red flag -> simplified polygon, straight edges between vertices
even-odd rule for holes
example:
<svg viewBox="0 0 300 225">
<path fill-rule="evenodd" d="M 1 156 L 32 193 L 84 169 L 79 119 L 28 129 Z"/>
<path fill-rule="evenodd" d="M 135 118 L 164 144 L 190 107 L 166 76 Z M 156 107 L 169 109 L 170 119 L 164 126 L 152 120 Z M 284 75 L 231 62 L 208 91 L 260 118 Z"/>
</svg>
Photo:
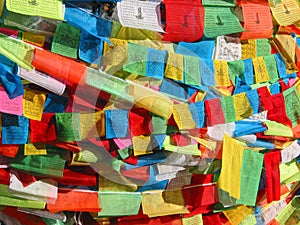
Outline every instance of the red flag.
<svg viewBox="0 0 300 225">
<path fill-rule="evenodd" d="M 187 1 L 183 1 L 165 0 L 166 16 L 166 30 L 165 28 L 166 33 L 164 35 L 163 40 L 167 41 L 176 42 L 184 41 L 187 42 L 194 42 L 201 39 L 203 35 L 204 25 L 204 8 L 201 4 L 201 0 Z"/>
<path fill-rule="evenodd" d="M 56 139 L 55 119 L 54 113 L 44 113 L 42 116 L 42 117 L 41 121 L 31 120 L 30 121 L 30 142 L 33 143 L 42 142 L 46 142 L 55 141 Z"/>
<path fill-rule="evenodd" d="M 226 122 L 222 108 L 220 103 L 220 99 L 218 98 L 216 98 L 214 99 L 207 100 L 203 103 L 205 103 L 205 114 L 207 115 L 208 119 L 209 126 L 220 124 L 225 124 Z"/>
<path fill-rule="evenodd" d="M 151 133 L 151 116 L 149 111 L 145 109 L 141 108 L 132 108 L 129 113 L 129 122 L 130 130 L 133 136 L 137 136 L 144 135 Z"/>
<path fill-rule="evenodd" d="M 264 161 L 266 173 L 266 178 L 267 198 L 267 202 L 269 203 L 275 200 L 280 200 L 280 175 L 279 166 L 281 159 L 281 152 L 279 151 L 274 151 L 268 153 L 264 155 Z"/>
</svg>

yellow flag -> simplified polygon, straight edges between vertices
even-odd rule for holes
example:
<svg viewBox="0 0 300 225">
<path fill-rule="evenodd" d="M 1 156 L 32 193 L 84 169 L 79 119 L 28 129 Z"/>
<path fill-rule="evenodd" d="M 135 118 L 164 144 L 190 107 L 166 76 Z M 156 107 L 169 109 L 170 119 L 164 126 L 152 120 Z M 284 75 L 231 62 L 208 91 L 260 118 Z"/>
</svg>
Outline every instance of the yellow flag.
<svg viewBox="0 0 300 225">
<path fill-rule="evenodd" d="M 249 117 L 253 114 L 253 110 L 250 104 L 246 94 L 247 93 L 243 92 L 232 96 L 233 98 L 234 105 L 236 117 L 236 121 L 244 119 Z"/>
<path fill-rule="evenodd" d="M 27 0 L 26 1 L 22 0 L 7 0 L 6 2 L 6 6 L 8 10 L 14 12 L 27 15 L 44 17 L 49 18 L 60 20 L 64 19 L 63 13 L 63 9 L 62 0 Z"/>
<path fill-rule="evenodd" d="M 80 116 L 80 128 L 82 136 L 82 139 L 88 138 L 101 137 L 105 136 L 105 131 L 104 112 L 102 111 L 96 111 L 98 112 L 85 113 L 81 113 Z"/>
<path fill-rule="evenodd" d="M 218 187 L 223 190 L 229 193 L 230 196 L 235 198 L 236 199 L 240 199 L 240 187 L 241 181 L 240 176 L 240 172 L 242 164 L 242 160 L 244 149 L 245 148 L 236 141 L 230 137 L 228 135 L 224 134 L 223 146 L 222 159 L 222 166 L 220 175 L 218 181 Z"/>
<path fill-rule="evenodd" d="M 47 155 L 46 144 L 44 143 L 39 143 L 37 144 L 25 144 L 24 147 L 24 154 L 25 156 L 30 155 Z"/>
<path fill-rule="evenodd" d="M 231 83 L 228 70 L 228 65 L 226 61 L 216 60 L 214 60 L 214 66 L 215 74 L 216 86 L 231 86 Z"/>
<path fill-rule="evenodd" d="M 112 44 L 112 45 L 106 42 L 104 42 L 103 56 L 102 58 L 103 64 L 109 67 L 104 70 L 107 71 L 113 66 L 117 66 L 118 68 L 119 69 L 123 67 L 127 62 L 128 49 L 128 45 L 126 40 L 121 40 L 113 38 L 111 38 L 110 41 Z"/>
<path fill-rule="evenodd" d="M 26 117 L 33 120 L 37 120 L 40 121 L 42 117 L 46 96 L 44 93 L 34 90 L 30 89 L 26 89 L 24 90 L 23 101 L 23 111 L 24 117 Z"/>
<path fill-rule="evenodd" d="M 242 42 L 242 59 L 255 58 L 256 56 L 256 41 L 251 39 L 252 40 L 246 40 Z"/>
<path fill-rule="evenodd" d="M 169 52 L 168 55 L 168 59 L 165 71 L 165 77 L 175 80 L 179 81 L 183 81 L 183 70 L 184 62 L 183 55 Z"/>
<path fill-rule="evenodd" d="M 183 218 L 182 219 L 182 224 L 185 225 L 195 225 L 195 224 L 199 225 L 203 225 L 203 223 L 202 214 L 198 214 L 196 215 L 191 217 Z"/>
<path fill-rule="evenodd" d="M 179 129 L 182 130 L 188 129 L 192 129 L 196 128 L 196 125 L 191 114 L 187 103 L 183 103 L 185 104 L 175 104 L 173 108 L 173 111 L 174 119 L 177 124 Z"/>
<path fill-rule="evenodd" d="M 144 87 L 135 83 L 131 82 L 131 93 L 130 93 L 134 98 L 134 102 L 137 107 L 141 107 L 147 109 L 147 110 L 164 118 L 169 119 L 172 114 L 173 110 L 173 101 L 168 97 L 162 93 L 160 92 L 155 91 L 149 88 Z"/>
<path fill-rule="evenodd" d="M 141 155 L 149 154 L 153 153 L 152 150 L 151 140 L 151 136 L 145 136 L 142 135 L 138 136 L 134 136 L 132 139 L 133 146 L 134 156 Z"/>
<path fill-rule="evenodd" d="M 203 91 L 199 91 L 196 96 L 195 98 L 195 102 L 202 101 L 203 101 L 203 100 L 205 97 L 206 96 L 206 92 Z"/>
<path fill-rule="evenodd" d="M 22 39 L 23 41 L 31 44 L 36 45 L 40 47 L 43 47 L 44 45 L 45 40 L 45 36 L 44 35 L 36 34 L 28 32 L 22 32 Z"/>
<path fill-rule="evenodd" d="M 163 191 L 161 190 L 156 190 L 154 191 L 146 191 L 142 193 L 142 205 L 143 213 L 149 216 L 150 217 L 154 217 L 168 215 L 176 214 L 189 213 L 189 211 L 185 208 L 184 203 L 184 201 L 180 190 L 175 192 L 178 195 L 172 195 L 177 198 L 175 202 L 174 198 L 173 201 L 165 201 L 164 195 L 165 195 Z"/>
<path fill-rule="evenodd" d="M 2 34 L 0 34 L 0 53 L 18 64 L 20 66 L 30 71 L 34 68 L 31 64 L 34 54 L 34 47 L 31 46 L 23 42 Z"/>
<path fill-rule="evenodd" d="M 270 7 L 271 10 L 274 17 L 280 26 L 287 26 L 292 24 L 300 20 L 300 10 L 299 6 L 295 0 L 282 0 L 281 2 L 275 5 L 273 2 L 274 1 L 268 1 L 271 2 Z"/>
<path fill-rule="evenodd" d="M 255 75 L 255 83 L 261 83 L 266 82 L 270 80 L 270 77 L 268 73 L 267 68 L 265 64 L 264 59 L 263 57 L 257 57 L 252 59 Z"/>
<path fill-rule="evenodd" d="M 284 34 L 277 34 L 273 39 L 272 37 L 271 42 L 278 52 L 280 52 L 280 53 L 284 60 L 286 64 L 287 69 L 287 73 L 292 73 L 299 70 L 298 69 L 295 61 L 296 55 L 296 45 L 297 45 L 294 38 L 290 35 Z"/>
<path fill-rule="evenodd" d="M 240 207 L 239 205 L 236 209 L 228 210 L 224 211 L 224 213 L 227 218 L 231 223 L 232 224 L 240 224 L 246 217 L 254 212 L 253 208 L 251 207 L 249 207 L 242 205 Z"/>
</svg>

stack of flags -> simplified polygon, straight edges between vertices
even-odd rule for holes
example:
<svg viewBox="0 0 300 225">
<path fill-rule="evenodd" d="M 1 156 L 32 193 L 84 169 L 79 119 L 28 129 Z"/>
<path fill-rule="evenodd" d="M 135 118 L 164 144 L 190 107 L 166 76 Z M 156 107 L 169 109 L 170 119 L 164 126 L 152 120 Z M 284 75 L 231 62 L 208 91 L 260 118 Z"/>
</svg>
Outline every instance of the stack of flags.
<svg viewBox="0 0 300 225">
<path fill-rule="evenodd" d="M 93 1 L 63 0 L 7 0 L 0 3 L 0 131 L 0 224 L 45 225 L 143 224 L 182 225 L 255 225 L 300 224 L 300 141 L 300 83 L 299 79 L 300 57 L 300 2 L 296 0 L 217 0 L 151 0 L 99 0 Z"/>
</svg>

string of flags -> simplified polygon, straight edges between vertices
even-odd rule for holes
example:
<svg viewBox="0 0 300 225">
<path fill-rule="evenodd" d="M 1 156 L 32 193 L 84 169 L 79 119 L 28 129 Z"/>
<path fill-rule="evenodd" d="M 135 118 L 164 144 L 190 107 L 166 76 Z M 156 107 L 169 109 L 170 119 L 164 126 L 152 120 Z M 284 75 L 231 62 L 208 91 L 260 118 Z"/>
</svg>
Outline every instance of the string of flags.
<svg viewBox="0 0 300 225">
<path fill-rule="evenodd" d="M 143 224 L 182 225 L 252 225 L 300 224 L 299 208 L 300 154 L 300 83 L 299 78 L 300 56 L 300 2 L 296 0 L 195 0 L 93 0 L 51 0 L 4 0 L 0 4 L 0 224 L 49 225 Z"/>
</svg>

